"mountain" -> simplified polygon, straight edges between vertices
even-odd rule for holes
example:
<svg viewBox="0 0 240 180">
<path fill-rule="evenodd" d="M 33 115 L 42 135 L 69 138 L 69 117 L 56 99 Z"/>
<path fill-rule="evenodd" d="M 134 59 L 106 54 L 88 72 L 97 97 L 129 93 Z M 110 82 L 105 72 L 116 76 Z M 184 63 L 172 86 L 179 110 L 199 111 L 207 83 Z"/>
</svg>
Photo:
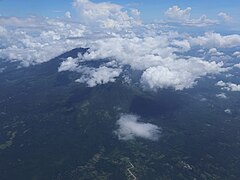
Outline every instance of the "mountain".
<svg viewBox="0 0 240 180">
<path fill-rule="evenodd" d="M 169 89 L 165 89 L 154 92 L 145 90 L 138 84 L 121 82 L 121 76 L 115 82 L 96 86 L 91 88 L 83 84 L 74 81 L 81 76 L 81 73 L 66 71 L 58 73 L 58 68 L 63 60 L 69 57 L 77 58 L 78 53 L 86 53 L 88 49 L 78 48 L 63 54 L 47 62 L 26 68 L 17 68 L 19 64 L 15 62 L 1 61 L 0 67 L 5 69 L 0 75 L 0 180 L 31 179 L 35 180 L 50 179 L 60 180 L 65 179 L 112 179 L 116 180 L 133 179 L 127 170 L 133 163 L 132 173 L 139 179 L 237 179 L 240 175 L 239 148 L 239 132 L 240 124 L 239 119 L 240 115 L 238 110 L 233 110 L 230 114 L 223 111 L 228 107 L 239 107 L 240 99 L 238 95 L 233 93 L 229 95 L 229 100 L 224 104 L 215 95 L 217 91 L 210 78 L 201 80 L 197 88 L 183 91 L 176 91 Z M 157 141 L 139 137 L 128 140 L 120 139 L 115 132 L 119 128 L 117 122 L 125 114 L 137 115 L 141 123 L 148 126 L 153 124 L 161 129 L 161 136 Z"/>
</svg>

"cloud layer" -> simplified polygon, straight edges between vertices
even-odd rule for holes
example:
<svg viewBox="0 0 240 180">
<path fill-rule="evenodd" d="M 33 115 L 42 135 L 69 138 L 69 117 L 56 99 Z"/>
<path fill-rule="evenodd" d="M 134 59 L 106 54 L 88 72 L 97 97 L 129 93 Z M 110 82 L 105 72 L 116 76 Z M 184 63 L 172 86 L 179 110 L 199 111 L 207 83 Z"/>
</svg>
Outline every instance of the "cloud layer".
<svg viewBox="0 0 240 180">
<path fill-rule="evenodd" d="M 21 62 L 23 66 L 28 66 L 34 64 L 38 64 L 49 60 L 57 56 L 78 46 L 82 46 L 82 42 L 75 38 L 80 38 L 84 35 L 85 29 L 84 25 L 69 22 L 65 22 L 61 20 L 54 19 L 42 18 L 33 17 L 25 19 L 19 18 L 10 18 L 0 17 L 0 54 L 0 58 L 5 59 L 12 61 L 16 60 Z"/>
<path fill-rule="evenodd" d="M 67 51 L 77 47 L 82 47 L 89 48 L 88 52 L 76 58 L 70 57 L 64 60 L 59 66 L 59 72 L 64 71 L 75 71 L 80 73 L 79 78 L 75 82 L 85 83 L 90 87 L 113 82 L 124 73 L 127 67 L 131 71 L 139 71 L 141 74 L 138 82 L 142 87 L 156 90 L 160 88 L 171 88 L 177 90 L 181 90 L 192 87 L 197 84 L 198 79 L 210 75 L 222 73 L 228 70 L 225 63 L 229 59 L 239 57 L 240 39 L 240 35 L 236 34 L 224 35 L 210 31 L 202 35 L 198 35 L 178 32 L 176 30 L 157 24 L 145 24 L 141 22 L 139 10 L 133 9 L 129 9 L 120 5 L 106 2 L 102 3 L 95 3 L 88 0 L 73 0 L 73 6 L 79 14 L 78 20 L 73 20 L 72 15 L 68 10 L 63 17 L 54 19 L 34 17 L 25 18 L 7 17 L 0 17 L 0 58 L 12 61 L 20 61 L 22 66 L 29 66 L 45 62 Z M 201 26 L 208 26 L 216 22 L 203 16 L 198 19 L 191 18 L 191 6 L 183 10 L 177 6 L 172 6 L 165 13 L 168 22 L 177 22 L 183 24 Z M 236 52 L 226 51 L 222 50 L 229 48 L 235 48 Z M 219 16 L 227 18 L 227 14 L 220 12 Z M 131 73 L 128 73 L 129 79 L 131 81 Z M 239 67 L 236 63 L 233 67 Z M 96 66 L 91 64 L 99 64 Z"/>
</svg>

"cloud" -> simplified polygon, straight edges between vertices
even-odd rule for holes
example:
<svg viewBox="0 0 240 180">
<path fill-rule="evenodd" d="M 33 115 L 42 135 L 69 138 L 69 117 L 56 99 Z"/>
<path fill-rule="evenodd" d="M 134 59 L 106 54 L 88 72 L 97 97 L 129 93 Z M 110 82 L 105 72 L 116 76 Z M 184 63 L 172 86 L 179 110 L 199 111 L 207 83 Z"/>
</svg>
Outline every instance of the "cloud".
<svg viewBox="0 0 240 180">
<path fill-rule="evenodd" d="M 148 123 L 139 122 L 140 117 L 133 115 L 122 115 L 118 121 L 117 122 L 118 129 L 114 132 L 118 137 L 121 140 L 132 140 L 136 138 L 141 138 L 150 140 L 155 141 L 159 139 L 161 132 L 161 128 L 158 127 L 158 126 Z"/>
<path fill-rule="evenodd" d="M 84 59 L 90 61 L 88 60 L 93 60 L 109 58 L 116 59 L 120 64 L 129 65 L 136 70 L 143 70 L 149 67 L 157 65 L 162 64 L 162 60 L 163 61 L 177 57 L 172 53 L 176 50 L 170 47 L 170 42 L 166 36 L 155 36 L 154 38 L 150 36 L 148 37 L 138 37 L 134 35 L 133 37 L 124 37 L 118 35 L 111 38 L 106 38 L 97 40 L 87 45 L 92 48 L 90 48 L 88 53 L 84 55 Z"/>
<path fill-rule="evenodd" d="M 208 53 L 213 56 L 222 56 L 225 54 L 223 52 L 219 52 L 216 48 L 212 48 L 210 49 L 209 49 Z"/>
<path fill-rule="evenodd" d="M 234 67 L 239 68 L 240 68 L 240 63 L 236 64 L 235 63 Z"/>
<path fill-rule="evenodd" d="M 4 28 L 0 27 L 0 58 L 5 59 L 12 61 L 20 61 L 23 66 L 27 66 L 40 63 L 45 62 L 59 55 L 76 47 L 80 46 L 84 46 L 82 42 L 74 38 L 83 37 L 85 30 L 85 26 L 79 24 L 73 23 L 69 23 L 59 20 L 55 19 L 41 18 L 33 17 L 25 19 L 19 18 L 10 18 L 0 17 L 0 22 L 3 22 Z"/>
<path fill-rule="evenodd" d="M 191 46 L 199 46 L 207 48 L 228 48 L 239 47 L 240 45 L 240 35 L 236 34 L 229 35 L 223 36 L 221 34 L 212 32 L 207 32 L 203 35 L 205 36 L 191 37 L 188 39 Z"/>
<path fill-rule="evenodd" d="M 216 85 L 222 87 L 222 89 L 229 91 L 236 91 L 234 92 L 240 91 L 240 85 L 228 82 L 227 83 L 222 81 L 218 81 Z"/>
<path fill-rule="evenodd" d="M 222 64 L 217 64 L 214 62 L 210 63 L 203 61 L 199 59 L 195 59 L 183 60 L 180 59 L 165 67 L 161 66 L 151 67 L 146 70 L 143 74 L 141 78 L 141 80 L 145 87 L 152 89 L 165 88 L 173 88 L 176 90 L 182 90 L 186 88 L 190 88 L 194 85 L 196 84 L 196 80 L 202 76 L 213 73 L 213 74 L 218 73 L 225 70 L 221 68 Z"/>
<path fill-rule="evenodd" d="M 218 48 L 239 47 L 238 35 L 231 35 L 225 36 L 215 33 L 207 33 L 202 36 L 196 36 L 185 33 L 181 33 L 171 30 L 162 30 L 163 27 L 155 24 L 141 24 L 140 13 L 137 9 L 128 9 L 115 3 L 95 3 L 88 0 L 74 0 L 73 5 L 77 10 L 79 14 L 79 21 L 73 22 L 69 19 L 65 18 L 59 19 L 31 17 L 27 18 L 5 17 L 0 17 L 0 58 L 12 61 L 20 61 L 22 66 L 28 66 L 46 62 L 59 55 L 74 48 L 80 47 L 89 48 L 87 53 L 74 59 L 70 57 L 62 62 L 59 66 L 59 72 L 64 71 L 77 71 L 82 76 L 76 81 L 84 83 L 91 87 L 109 82 L 113 82 L 126 71 L 125 67 L 128 67 L 128 75 L 131 80 L 131 72 L 137 70 L 142 76 L 137 80 L 141 86 L 155 90 L 159 88 L 172 88 L 177 90 L 181 90 L 192 87 L 197 84 L 198 79 L 205 76 L 221 73 L 227 71 L 219 56 L 214 60 L 213 58 L 197 57 L 193 54 L 187 52 L 199 46 L 202 49 L 210 48 L 209 54 L 214 56 L 219 55 Z M 184 20 L 184 23 L 194 23 L 195 20 L 190 18 L 190 8 L 183 10 L 177 7 L 173 7 L 167 14 L 170 18 Z M 91 62 L 98 64 L 98 66 L 90 66 Z M 176 15 L 171 15 L 174 11 Z"/>
<path fill-rule="evenodd" d="M 76 70 L 78 66 L 78 62 L 77 58 L 68 57 L 65 61 L 62 62 L 58 69 L 59 72 L 66 71 L 74 71 Z"/>
<path fill-rule="evenodd" d="M 68 10 L 65 14 L 65 17 L 71 19 L 71 14 Z"/>
<path fill-rule="evenodd" d="M 240 58 L 240 52 L 238 51 L 237 51 L 233 53 L 233 57 L 234 55 L 235 57 Z"/>
<path fill-rule="evenodd" d="M 165 16 L 170 19 L 174 20 L 183 21 L 188 21 L 190 17 L 191 7 L 188 7 L 184 10 L 181 9 L 177 6 L 172 6 L 174 7 L 170 7 L 165 13 Z"/>
<path fill-rule="evenodd" d="M 116 78 L 119 77 L 122 72 L 121 66 L 119 66 L 113 61 L 108 61 L 105 63 L 101 63 L 103 64 L 99 67 L 94 67 L 93 65 L 86 66 L 88 65 L 84 65 L 81 63 L 84 63 L 84 59 L 82 59 L 82 55 L 79 54 L 79 57 L 75 58 L 69 57 L 61 63 L 58 69 L 59 72 L 66 71 L 75 71 L 81 74 L 80 78 L 75 81 L 81 83 L 86 83 L 89 87 L 93 87 L 98 85 L 105 84 L 111 82 L 115 82 Z"/>
<path fill-rule="evenodd" d="M 115 82 L 116 78 L 121 74 L 122 70 L 123 69 L 117 68 L 111 68 L 103 66 L 103 67 L 96 68 L 92 69 L 84 68 L 85 71 L 82 77 L 76 80 L 76 82 L 85 83 L 90 87 L 93 87 L 98 85 L 105 84 L 111 82 Z M 86 70 L 87 69 L 89 70 Z"/>
<path fill-rule="evenodd" d="M 208 74 L 216 74 L 227 70 L 223 68 L 222 69 L 223 63 L 208 62 L 198 58 L 179 58 L 174 52 L 182 52 L 182 49 L 188 50 L 190 48 L 187 41 L 182 41 L 184 43 L 179 43 L 180 41 L 174 41 L 171 36 L 169 37 L 165 35 L 159 35 L 154 38 L 150 37 L 145 37 L 141 38 L 135 37 L 126 37 L 117 36 L 112 38 L 100 39 L 88 45 L 90 47 L 89 52 L 82 57 L 87 61 L 109 58 L 117 61 L 121 65 L 130 65 L 131 69 L 143 71 L 141 82 L 143 86 L 156 89 L 159 88 L 168 88 L 170 87 L 179 90 L 192 87 L 196 82 L 197 79 Z"/>
<path fill-rule="evenodd" d="M 190 15 L 191 15 L 190 13 L 192 9 L 191 7 L 187 7 L 186 9 L 182 9 L 177 6 L 172 6 L 174 7 L 170 7 L 166 12 L 165 10 L 165 16 L 168 20 L 170 22 L 174 22 L 179 23 L 182 25 L 189 26 L 193 26 L 200 27 L 214 25 L 219 23 L 215 20 L 208 19 L 206 15 L 202 15 L 202 16 L 196 19 L 191 19 Z"/>
<path fill-rule="evenodd" d="M 88 0 L 74 0 L 73 5 L 77 10 L 79 14 L 82 21 L 82 23 L 100 26 L 102 28 L 114 28 L 119 29 L 127 27 L 130 27 L 134 25 L 139 25 L 141 24 L 139 16 L 140 12 L 136 10 L 132 10 L 129 14 L 126 10 L 123 10 L 123 7 L 117 4 L 107 2 L 95 3 Z"/>
<path fill-rule="evenodd" d="M 159 66 L 155 67 L 151 67 L 149 68 L 145 71 L 144 72 L 141 78 L 142 83 L 146 86 L 145 87 L 152 89 L 163 88 L 167 88 L 172 87 L 176 89 L 177 90 L 181 90 L 185 88 L 189 88 L 193 86 L 194 82 L 194 79 L 192 75 L 186 71 L 181 71 L 184 73 L 183 74 L 179 71 L 177 71 L 171 70 L 165 67 Z"/>
<path fill-rule="evenodd" d="M 228 114 L 232 114 L 232 113 L 231 109 L 225 109 L 224 112 Z"/>
<path fill-rule="evenodd" d="M 232 17 L 228 15 L 228 14 L 224 12 L 220 12 L 219 14 L 218 12 L 218 16 L 221 18 L 226 22 L 231 22 L 232 21 Z"/>
<path fill-rule="evenodd" d="M 216 94 L 216 97 L 223 99 L 227 99 L 227 97 L 225 93 L 219 93 L 221 94 Z"/>
</svg>

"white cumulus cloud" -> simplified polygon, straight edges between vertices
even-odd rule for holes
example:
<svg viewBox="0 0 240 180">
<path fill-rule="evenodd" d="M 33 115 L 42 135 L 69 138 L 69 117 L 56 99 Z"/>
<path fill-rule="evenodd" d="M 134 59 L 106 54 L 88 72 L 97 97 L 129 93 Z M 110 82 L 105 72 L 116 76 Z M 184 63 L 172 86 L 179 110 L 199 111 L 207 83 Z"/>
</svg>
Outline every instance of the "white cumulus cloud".
<svg viewBox="0 0 240 180">
<path fill-rule="evenodd" d="M 122 140 L 131 140 L 137 138 L 142 138 L 155 141 L 159 139 L 161 132 L 161 128 L 153 124 L 141 122 L 138 120 L 141 119 L 137 116 L 133 115 L 122 115 L 116 124 L 117 124 L 118 128 L 115 132 L 115 133 L 121 141 Z"/>
<path fill-rule="evenodd" d="M 189 20 L 190 17 L 191 7 L 188 7 L 185 9 L 184 10 L 179 8 L 178 6 L 172 6 L 174 7 L 170 7 L 165 13 L 165 16 L 168 18 L 175 20 L 185 21 Z"/>
<path fill-rule="evenodd" d="M 113 28 L 120 29 L 123 27 L 130 27 L 133 25 L 140 25 L 141 23 L 139 17 L 138 19 L 139 14 L 137 10 L 133 11 L 132 10 L 132 15 L 125 10 L 123 10 L 123 7 L 117 4 L 112 3 L 108 2 L 95 3 L 91 1 L 87 0 L 74 0 L 73 5 L 78 11 L 78 12 L 83 23 L 94 25 L 97 25 L 103 28 Z"/>
<path fill-rule="evenodd" d="M 76 80 L 76 82 L 85 83 L 90 87 L 93 87 L 98 85 L 105 84 L 111 82 L 115 82 L 116 78 L 121 74 L 122 70 L 123 69 L 117 68 L 111 68 L 103 66 L 104 67 L 94 68 L 95 69 L 88 68 L 84 68 L 84 73 L 82 77 Z"/>
<path fill-rule="evenodd" d="M 68 57 L 65 61 L 62 62 L 58 69 L 59 72 L 66 71 L 74 71 L 76 70 L 78 66 L 78 62 L 77 58 Z"/>
<path fill-rule="evenodd" d="M 213 56 L 221 56 L 225 54 L 223 52 L 219 52 L 216 48 L 213 48 L 209 49 L 208 53 Z"/>
<path fill-rule="evenodd" d="M 197 59 L 187 60 L 183 60 L 179 59 L 164 67 L 162 66 L 151 67 L 146 70 L 143 74 L 141 78 L 142 83 L 148 88 L 154 89 L 163 88 L 173 88 L 177 90 L 182 90 L 186 88 L 191 88 L 195 83 L 196 85 L 196 80 L 202 76 L 204 76 L 207 74 L 215 73 L 219 73 L 225 69 L 221 68 L 222 64 L 217 64 L 214 62 L 210 63 Z"/>
<path fill-rule="evenodd" d="M 93 60 L 108 58 L 116 59 L 117 62 L 122 65 L 130 65 L 132 69 L 144 71 L 141 80 L 144 86 L 148 85 L 147 86 L 154 89 L 161 88 L 167 88 L 169 87 L 180 90 L 191 87 L 195 84 L 197 79 L 208 74 L 216 74 L 225 71 L 226 69 L 222 67 L 224 63 L 208 62 L 203 60 L 199 58 L 179 58 L 174 52 L 181 52 L 183 48 L 189 49 L 187 42 L 179 43 L 175 43 L 180 41 L 175 41 L 171 42 L 171 36 L 169 37 L 165 35 L 159 35 L 154 38 L 150 37 L 142 37 L 144 38 L 136 37 L 121 37 L 117 36 L 112 38 L 101 39 L 94 42 L 89 45 L 89 53 L 85 54 L 83 58 L 88 61 Z M 174 47 L 177 45 L 179 47 Z"/>
</svg>

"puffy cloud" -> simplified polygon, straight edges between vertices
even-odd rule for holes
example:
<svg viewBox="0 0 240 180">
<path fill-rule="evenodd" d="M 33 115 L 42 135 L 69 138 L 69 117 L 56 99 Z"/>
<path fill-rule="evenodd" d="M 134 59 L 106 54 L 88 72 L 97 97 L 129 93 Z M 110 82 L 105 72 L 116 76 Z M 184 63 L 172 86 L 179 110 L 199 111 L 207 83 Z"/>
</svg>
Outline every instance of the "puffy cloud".
<svg viewBox="0 0 240 180">
<path fill-rule="evenodd" d="M 115 132 L 115 133 L 121 141 L 122 140 L 131 140 L 137 138 L 142 138 L 155 141 L 159 139 L 161 132 L 161 128 L 158 127 L 158 126 L 148 123 L 139 122 L 139 117 L 134 115 L 122 115 L 116 124 L 117 124 L 118 128 Z"/>
<path fill-rule="evenodd" d="M 240 91 L 240 85 L 228 82 L 227 83 L 222 81 L 218 81 L 216 85 L 222 87 L 222 89 L 224 89 L 228 91 Z"/>
<path fill-rule="evenodd" d="M 133 9 L 132 8 L 131 13 L 134 17 L 139 18 L 140 14 L 141 14 L 139 10 L 135 9 Z"/>
<path fill-rule="evenodd" d="M 143 24 L 139 26 L 140 19 L 138 10 L 127 10 L 123 7 L 119 5 L 111 3 L 94 3 L 88 0 L 75 0 L 73 4 L 81 16 L 80 20 L 86 20 L 85 25 L 83 25 L 78 22 L 72 22 L 65 18 L 61 19 L 39 18 L 35 17 L 25 18 L 10 18 L 0 17 L 0 58 L 20 61 L 23 66 L 27 66 L 40 63 L 45 62 L 67 51 L 77 47 L 86 47 L 90 49 L 82 56 L 75 59 L 69 58 L 62 62 L 58 70 L 61 71 L 76 71 L 82 74 L 82 77 L 76 81 L 87 83 L 91 87 L 96 85 L 114 81 L 124 71 L 126 66 L 133 70 L 137 70 L 143 73 L 139 81 L 145 87 L 156 89 L 161 88 L 173 88 L 179 90 L 192 87 L 196 83 L 198 79 L 209 74 L 214 74 L 222 72 L 226 70 L 223 63 L 217 63 L 211 59 L 207 61 L 202 58 L 195 58 L 190 56 L 186 56 L 186 52 L 192 49 L 192 47 L 200 45 L 204 50 L 206 46 L 212 43 L 213 48 L 219 48 L 216 45 L 227 47 L 230 44 L 234 44 L 234 48 L 238 43 L 237 36 L 229 37 L 213 34 L 214 37 L 208 43 L 208 36 L 191 37 L 187 34 L 182 34 L 171 31 L 161 31 L 161 27 L 154 24 L 150 25 Z M 188 16 L 190 16 L 190 9 L 181 10 L 180 8 L 174 7 L 171 12 L 175 11 L 182 19 L 189 19 L 184 22 L 186 23 L 194 22 Z M 86 65 L 91 61 L 96 61 L 99 66 L 95 67 Z M 221 43 L 214 42 L 216 36 L 222 38 Z M 208 52 L 218 54 L 217 49 L 212 49 Z M 114 22 L 109 27 L 108 22 Z M 128 74 L 129 78 L 131 78 L 131 73 Z M 106 59 L 111 62 L 106 63 Z M 219 62 L 219 59 L 215 61 Z"/>
<path fill-rule="evenodd" d="M 220 12 L 219 14 L 218 12 L 218 16 L 224 20 L 226 22 L 230 22 L 232 19 L 232 17 L 228 15 L 228 14 L 224 12 Z"/>
<path fill-rule="evenodd" d="M 176 57 L 173 53 L 175 49 L 170 47 L 170 42 L 166 36 L 146 37 L 142 37 L 144 38 L 133 36 L 135 37 L 127 37 L 115 36 L 117 37 L 110 38 L 100 39 L 89 44 L 90 50 L 89 48 L 89 53 L 84 54 L 84 58 L 87 60 L 95 60 L 99 59 L 112 58 L 117 60 L 120 64 L 129 65 L 134 69 L 143 70 L 149 67 L 157 65 L 162 64 L 163 61 L 166 61 Z"/>
<path fill-rule="evenodd" d="M 111 82 L 115 82 L 116 78 L 121 74 L 122 70 L 123 69 L 117 68 L 111 68 L 103 66 L 103 67 L 96 68 L 90 69 L 84 68 L 84 72 L 85 71 L 82 77 L 76 80 L 76 82 L 85 83 L 90 87 L 93 87 L 98 85 L 105 84 Z"/>
<path fill-rule="evenodd" d="M 113 60 L 114 61 L 107 61 L 104 63 L 99 63 L 102 65 L 99 67 L 94 66 L 94 63 L 89 63 L 89 65 L 85 65 L 84 63 L 86 63 L 84 58 L 83 60 L 83 58 L 82 54 L 79 54 L 77 58 L 68 57 L 68 58 L 61 63 L 58 69 L 59 72 L 66 71 L 75 71 L 81 74 L 80 78 L 75 81 L 81 83 L 86 83 L 89 87 L 93 87 L 98 85 L 105 84 L 111 82 L 115 82 L 116 78 L 119 77 L 122 72 L 122 67 L 117 64 L 118 63 Z"/>
<path fill-rule="evenodd" d="M 221 34 L 212 32 L 206 32 L 204 36 L 192 37 L 189 38 L 189 43 L 190 41 L 191 46 L 200 46 L 208 48 L 226 48 L 239 47 L 240 45 L 240 35 L 236 34 L 229 35 L 223 36 Z"/>
<path fill-rule="evenodd" d="M 97 25 L 103 28 L 111 28 L 122 29 L 120 28 L 130 27 L 134 25 L 140 25 L 141 23 L 139 17 L 138 19 L 139 14 L 137 10 L 131 12 L 133 16 L 132 16 L 126 11 L 123 10 L 123 7 L 117 4 L 107 2 L 97 3 L 92 2 L 88 0 L 76 0 L 73 2 L 73 6 L 77 9 L 81 19 L 83 23 L 94 25 Z"/>
<path fill-rule="evenodd" d="M 159 88 L 167 88 L 169 87 L 180 90 L 191 87 L 195 84 L 197 79 L 208 74 L 216 74 L 225 71 L 223 67 L 223 63 L 208 62 L 198 58 L 179 58 L 174 52 L 182 52 L 182 49 L 188 50 L 190 48 L 187 41 L 175 41 L 171 42 L 172 38 L 165 35 L 159 35 L 154 38 L 152 37 L 135 37 L 131 38 L 127 37 L 121 37 L 117 36 L 112 38 L 101 39 L 89 44 L 89 53 L 86 53 L 83 57 L 86 61 L 109 58 L 115 59 L 121 65 L 130 65 L 131 69 L 143 71 L 141 81 L 144 86 L 156 89 Z"/>
<path fill-rule="evenodd" d="M 180 9 L 178 6 L 175 6 L 171 7 L 165 12 L 165 16 L 170 19 L 175 20 L 185 21 L 189 20 L 190 17 L 191 7 L 188 7 L 184 10 Z"/>
<path fill-rule="evenodd" d="M 173 88 L 177 90 L 182 90 L 186 88 L 190 88 L 195 84 L 197 79 L 209 73 L 219 73 L 224 70 L 221 68 L 222 64 L 216 64 L 215 62 L 209 63 L 198 59 L 186 60 L 182 60 L 180 59 L 165 67 L 161 66 L 151 67 L 146 70 L 143 74 L 141 78 L 141 80 L 145 87 L 153 89 L 164 88 Z"/>
<path fill-rule="evenodd" d="M 194 83 L 194 79 L 191 74 L 184 70 L 182 74 L 180 71 L 169 70 L 168 68 L 160 66 L 156 66 L 158 67 L 151 67 L 149 68 L 145 71 L 144 72 L 141 78 L 143 84 L 148 87 L 152 89 L 161 88 L 166 88 L 173 87 L 177 90 L 181 90 L 185 88 L 191 88 Z"/>
<path fill-rule="evenodd" d="M 208 18 L 207 17 L 206 15 L 202 15 L 202 16 L 196 19 L 191 19 L 190 17 L 191 7 L 187 7 L 186 9 L 182 9 L 177 6 L 172 6 L 174 7 L 170 7 L 165 13 L 165 17 L 171 22 L 177 22 L 183 25 L 192 26 L 201 27 L 205 26 L 214 25 L 218 23 L 216 20 L 212 20 Z"/>
<path fill-rule="evenodd" d="M 79 54 L 79 57 L 75 58 L 69 57 L 61 63 L 58 69 L 59 72 L 66 71 L 75 71 L 80 73 L 81 77 L 75 81 L 81 83 L 86 83 L 89 87 L 93 87 L 98 85 L 105 84 L 111 82 L 115 82 L 116 78 L 119 77 L 122 72 L 122 71 L 121 67 L 117 65 L 114 61 L 109 61 L 105 63 L 104 63 L 99 67 L 95 67 L 91 66 L 83 65 L 84 61 L 82 58 L 82 55 Z"/>
<path fill-rule="evenodd" d="M 65 17 L 71 19 L 71 14 L 68 10 L 65 14 Z"/>
</svg>

